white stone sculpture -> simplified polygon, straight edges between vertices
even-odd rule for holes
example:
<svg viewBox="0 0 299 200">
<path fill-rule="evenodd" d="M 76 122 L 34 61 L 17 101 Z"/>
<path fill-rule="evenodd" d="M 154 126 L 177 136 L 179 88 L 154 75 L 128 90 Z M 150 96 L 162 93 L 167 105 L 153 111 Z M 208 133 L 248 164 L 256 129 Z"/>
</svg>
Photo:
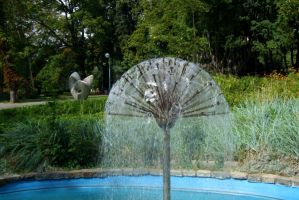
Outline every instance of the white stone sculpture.
<svg viewBox="0 0 299 200">
<path fill-rule="evenodd" d="M 69 79 L 69 83 L 70 91 L 74 99 L 78 100 L 87 99 L 88 96 L 90 92 L 92 81 L 93 83 L 93 75 L 88 76 L 84 79 L 82 80 L 81 81 L 80 76 L 77 72 L 73 72 L 70 76 Z"/>
</svg>

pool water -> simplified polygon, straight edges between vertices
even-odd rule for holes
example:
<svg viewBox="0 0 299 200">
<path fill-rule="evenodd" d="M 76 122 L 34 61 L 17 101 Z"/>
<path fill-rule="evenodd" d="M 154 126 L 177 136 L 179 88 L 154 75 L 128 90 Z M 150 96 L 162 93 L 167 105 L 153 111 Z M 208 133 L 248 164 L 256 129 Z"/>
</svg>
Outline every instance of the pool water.
<svg viewBox="0 0 299 200">
<path fill-rule="evenodd" d="M 158 176 L 115 176 L 113 177 L 100 178 L 80 179 L 54 180 L 40 181 L 21 181 L 13 183 L 0 187 L 0 200 L 15 200 L 19 199 L 26 200 L 162 200 L 162 177 Z M 171 177 L 172 188 L 171 195 L 171 200 L 261 200 L 281 199 L 290 200 L 299 200 L 299 187 L 288 187 L 280 185 L 267 184 L 263 183 L 250 183 L 246 181 L 231 180 L 223 180 L 208 178 L 184 177 Z"/>
<path fill-rule="evenodd" d="M 134 200 L 162 200 L 162 190 L 154 189 L 123 188 L 101 187 L 97 188 L 91 187 L 87 187 L 85 188 L 62 188 L 42 190 L 26 191 L 14 193 L 6 194 L 3 199 L 2 196 L 0 199 L 7 200 L 14 200 L 18 199 L 27 200 Z M 258 200 L 270 199 L 268 198 L 257 197 L 238 195 L 225 194 L 221 194 L 206 192 L 196 192 L 176 191 L 172 191 L 172 200 L 190 200 L 194 199 L 203 200 Z"/>
</svg>

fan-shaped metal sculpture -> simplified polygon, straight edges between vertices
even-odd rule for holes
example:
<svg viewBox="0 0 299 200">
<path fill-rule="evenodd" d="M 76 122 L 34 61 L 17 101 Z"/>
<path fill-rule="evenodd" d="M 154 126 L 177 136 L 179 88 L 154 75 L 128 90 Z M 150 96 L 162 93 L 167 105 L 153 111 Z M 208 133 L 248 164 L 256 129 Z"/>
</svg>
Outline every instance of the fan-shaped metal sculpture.
<svg viewBox="0 0 299 200">
<path fill-rule="evenodd" d="M 228 105 L 220 89 L 208 73 L 196 64 L 175 58 L 158 58 L 145 61 L 133 67 L 124 74 L 116 83 L 111 90 L 106 106 L 106 111 L 107 117 L 118 116 L 144 118 L 153 117 L 164 133 L 163 156 L 164 161 L 163 166 L 163 182 L 164 186 L 163 200 L 170 200 L 170 130 L 179 118 L 185 118 L 227 114 L 230 111 Z"/>
<path fill-rule="evenodd" d="M 75 100 L 87 99 L 88 96 L 90 92 L 91 86 L 93 79 L 93 75 L 91 75 L 82 80 L 81 81 L 79 74 L 76 72 L 74 72 L 70 75 L 69 79 L 69 83 L 70 91 Z"/>
</svg>

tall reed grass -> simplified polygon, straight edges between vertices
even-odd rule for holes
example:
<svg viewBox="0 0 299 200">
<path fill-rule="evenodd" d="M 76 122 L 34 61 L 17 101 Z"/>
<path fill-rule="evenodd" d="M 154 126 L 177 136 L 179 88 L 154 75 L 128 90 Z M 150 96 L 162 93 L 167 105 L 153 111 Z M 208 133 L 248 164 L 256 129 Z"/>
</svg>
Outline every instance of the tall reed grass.
<svg viewBox="0 0 299 200">
<path fill-rule="evenodd" d="M 2 146 L 2 150 L 0 156 L 8 162 L 11 169 L 15 171 L 25 171 L 46 170 L 47 167 L 64 167 L 69 168 L 88 167 L 95 166 L 97 163 L 100 155 L 101 137 L 103 130 L 103 123 L 93 119 L 91 120 L 81 119 L 69 120 L 55 119 L 53 118 L 47 121 L 39 120 L 28 120 L 23 122 L 15 123 L 13 127 L 9 128 L 0 135 L 0 146 Z"/>
<path fill-rule="evenodd" d="M 286 156 L 293 156 L 299 158 L 299 99 L 290 100 L 276 99 L 272 101 L 255 102 L 251 101 L 244 102 L 243 105 L 235 107 L 233 113 L 233 132 L 237 139 L 237 150 L 239 159 L 247 152 L 262 153 L 262 152 L 273 155 Z"/>
</svg>

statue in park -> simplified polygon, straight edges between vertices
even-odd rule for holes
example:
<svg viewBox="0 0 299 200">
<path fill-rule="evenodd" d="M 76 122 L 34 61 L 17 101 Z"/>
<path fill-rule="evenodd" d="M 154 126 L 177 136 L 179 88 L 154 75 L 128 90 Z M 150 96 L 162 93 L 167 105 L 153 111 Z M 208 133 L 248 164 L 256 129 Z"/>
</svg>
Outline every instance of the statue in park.
<svg viewBox="0 0 299 200">
<path fill-rule="evenodd" d="M 91 85 L 93 81 L 93 75 L 88 76 L 82 80 L 81 80 L 80 76 L 77 72 L 73 72 L 70 76 L 69 79 L 69 83 L 70 91 L 74 99 L 78 100 L 87 99 L 91 89 Z"/>
</svg>

